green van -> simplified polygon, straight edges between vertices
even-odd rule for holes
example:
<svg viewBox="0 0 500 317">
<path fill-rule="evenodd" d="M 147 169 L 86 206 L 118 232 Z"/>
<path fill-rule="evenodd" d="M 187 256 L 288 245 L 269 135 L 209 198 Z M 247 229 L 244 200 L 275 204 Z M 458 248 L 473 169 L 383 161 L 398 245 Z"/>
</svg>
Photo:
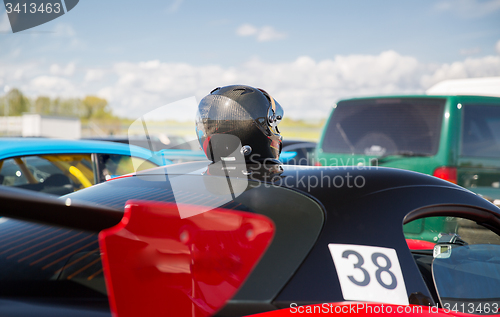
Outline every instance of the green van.
<svg viewBox="0 0 500 317">
<path fill-rule="evenodd" d="M 365 166 L 374 165 L 405 169 L 436 176 L 462 186 L 500 206 L 500 98 L 479 96 L 411 95 L 413 96 L 387 96 L 341 100 L 336 104 L 324 129 L 316 150 L 316 165 L 337 166 Z"/>
</svg>

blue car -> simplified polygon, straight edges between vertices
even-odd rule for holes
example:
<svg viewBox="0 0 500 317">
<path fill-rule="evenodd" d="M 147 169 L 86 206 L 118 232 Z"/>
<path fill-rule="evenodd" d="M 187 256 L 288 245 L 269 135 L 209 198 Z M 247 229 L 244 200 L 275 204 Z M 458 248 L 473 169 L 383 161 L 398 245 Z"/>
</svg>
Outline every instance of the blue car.
<svg viewBox="0 0 500 317">
<path fill-rule="evenodd" d="M 93 185 L 114 177 L 171 163 L 172 162 L 143 148 L 111 142 L 98 141 L 68 140 L 37 138 L 0 138 L 0 185 L 11 186 L 58 195 L 64 195 Z"/>
</svg>

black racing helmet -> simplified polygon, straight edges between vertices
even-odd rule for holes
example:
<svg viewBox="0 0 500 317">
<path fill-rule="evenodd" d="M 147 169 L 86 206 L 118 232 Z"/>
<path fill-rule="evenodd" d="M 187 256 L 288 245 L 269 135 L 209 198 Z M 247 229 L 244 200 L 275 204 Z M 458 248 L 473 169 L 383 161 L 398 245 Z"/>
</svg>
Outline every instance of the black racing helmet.
<svg viewBox="0 0 500 317">
<path fill-rule="evenodd" d="M 278 102 L 262 89 L 241 85 L 233 85 L 215 89 L 201 100 L 199 105 L 196 126 L 196 131 L 200 145 L 209 159 L 214 162 L 222 160 L 232 161 L 231 153 L 238 151 L 244 156 L 246 162 L 278 162 L 282 146 L 282 138 L 277 126 L 282 119 L 284 112 Z"/>
</svg>

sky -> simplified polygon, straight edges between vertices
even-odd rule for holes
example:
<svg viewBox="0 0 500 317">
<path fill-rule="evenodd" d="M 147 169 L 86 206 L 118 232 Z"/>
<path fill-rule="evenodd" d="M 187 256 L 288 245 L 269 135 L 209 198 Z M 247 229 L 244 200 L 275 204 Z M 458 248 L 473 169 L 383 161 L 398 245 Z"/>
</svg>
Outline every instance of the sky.
<svg viewBox="0 0 500 317">
<path fill-rule="evenodd" d="M 30 97 L 45 95 L 52 97 L 80 97 L 91 94 L 106 98 L 115 113 L 121 116 L 135 118 L 164 105 L 176 103 L 172 115 L 183 120 L 192 116 L 189 107 L 178 100 L 200 100 L 214 88 L 232 84 L 244 84 L 265 89 L 285 108 L 285 117 L 296 119 L 320 119 L 326 117 L 338 99 L 361 96 L 422 93 L 434 84 L 447 79 L 500 76 L 500 0 L 438 0 L 402 1 L 398 0 L 302 1 L 216 1 L 162 0 L 139 1 L 117 0 L 81 0 L 76 7 L 59 18 L 34 28 L 13 34 L 4 7 L 0 8 L 0 95 L 8 87 L 17 87 Z"/>
</svg>

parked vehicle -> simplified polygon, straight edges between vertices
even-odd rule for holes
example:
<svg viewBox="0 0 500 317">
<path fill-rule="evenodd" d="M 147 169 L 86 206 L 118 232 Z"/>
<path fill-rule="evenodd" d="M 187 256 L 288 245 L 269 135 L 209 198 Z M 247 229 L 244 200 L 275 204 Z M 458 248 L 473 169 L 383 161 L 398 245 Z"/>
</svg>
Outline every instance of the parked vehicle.
<svg viewBox="0 0 500 317">
<path fill-rule="evenodd" d="M 338 166 L 347 165 L 363 166 L 374 165 L 392 167 L 415 171 L 439 177 L 462 186 L 500 205 L 500 97 L 437 95 L 415 95 L 413 96 L 391 96 L 349 99 L 340 101 L 333 110 L 329 120 L 325 127 L 316 152 L 318 165 Z"/>
<path fill-rule="evenodd" d="M 11 186 L 58 195 L 62 195 L 88 187 L 114 177 L 171 163 L 160 156 L 152 155 L 151 151 L 138 147 L 109 142 L 95 141 L 83 141 L 37 138 L 0 138 L 0 185 Z"/>
</svg>

